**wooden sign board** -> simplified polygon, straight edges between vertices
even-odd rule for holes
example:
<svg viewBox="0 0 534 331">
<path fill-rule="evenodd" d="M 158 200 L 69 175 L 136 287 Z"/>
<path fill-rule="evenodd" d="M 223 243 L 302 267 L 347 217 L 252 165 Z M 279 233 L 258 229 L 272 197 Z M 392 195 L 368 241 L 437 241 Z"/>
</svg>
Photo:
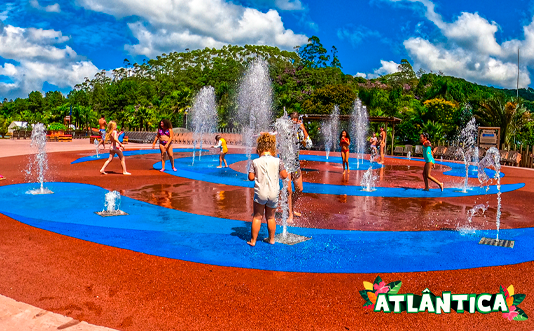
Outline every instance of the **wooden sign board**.
<svg viewBox="0 0 534 331">
<path fill-rule="evenodd" d="M 479 127 L 478 130 L 477 140 L 479 148 L 483 148 L 487 149 L 493 147 L 499 148 L 500 138 L 500 133 L 501 127 Z"/>
</svg>

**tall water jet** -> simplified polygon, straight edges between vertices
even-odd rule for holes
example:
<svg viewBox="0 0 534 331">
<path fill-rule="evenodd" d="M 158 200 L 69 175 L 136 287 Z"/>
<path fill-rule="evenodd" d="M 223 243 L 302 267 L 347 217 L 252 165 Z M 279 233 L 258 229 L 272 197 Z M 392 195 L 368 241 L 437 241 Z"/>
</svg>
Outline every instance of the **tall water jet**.
<svg viewBox="0 0 534 331">
<path fill-rule="evenodd" d="M 331 151 L 335 151 L 339 144 L 338 137 L 340 133 L 339 130 L 339 108 L 336 104 L 333 110 L 328 119 L 325 123 L 324 121 L 323 124 L 322 132 L 325 143 L 326 158 L 327 160 Z"/>
<path fill-rule="evenodd" d="M 99 146 L 100 144 L 98 139 L 94 139 L 94 144 L 95 148 L 96 158 L 99 158 Z"/>
<path fill-rule="evenodd" d="M 210 86 L 204 86 L 198 93 L 195 98 L 191 112 L 191 123 L 194 134 L 193 135 L 194 142 L 193 151 L 193 158 L 192 162 L 194 165 L 195 157 L 195 152 L 197 144 L 199 144 L 199 161 L 201 158 L 203 141 L 207 137 L 214 138 L 210 136 L 215 132 L 217 124 L 218 118 L 214 88 Z"/>
<path fill-rule="evenodd" d="M 376 182 L 378 178 L 373 172 L 373 168 L 371 165 L 363 175 L 360 184 L 362 191 L 368 192 L 372 192 L 376 190 Z"/>
<path fill-rule="evenodd" d="M 331 149 L 333 144 L 332 129 L 332 124 L 330 120 L 330 119 L 322 123 L 321 132 L 323 136 L 325 145 L 326 159 L 328 160 L 330 152 Z"/>
<path fill-rule="evenodd" d="M 358 97 L 354 102 L 350 125 L 351 135 L 355 143 L 355 151 L 357 154 L 357 167 L 359 168 L 361 162 L 363 165 L 363 161 L 367 139 L 366 140 L 369 128 L 369 124 L 368 113 L 366 107 L 367 106 L 363 106 L 361 101 Z"/>
<path fill-rule="evenodd" d="M 284 115 L 275 121 L 275 127 L 277 138 L 277 152 L 286 169 L 289 174 L 295 171 L 299 168 L 298 159 L 299 148 L 298 133 L 298 128 L 288 117 L 284 109 Z M 288 244 L 295 244 L 310 239 L 306 237 L 300 236 L 293 234 L 287 232 L 287 220 L 289 216 L 289 208 L 288 199 L 289 201 L 288 185 L 291 185 L 289 177 L 284 180 L 279 202 L 280 207 L 282 210 L 282 214 L 283 232 L 275 236 L 277 242 Z"/>
<path fill-rule="evenodd" d="M 465 174 L 464 183 L 462 191 L 463 193 L 467 193 L 468 188 L 469 168 L 470 163 L 474 155 L 475 155 L 476 139 L 477 130 L 476 121 L 473 116 L 471 119 L 461 131 L 459 137 L 459 146 L 457 153 L 462 157 L 465 167 Z"/>
<path fill-rule="evenodd" d="M 246 147 L 247 163 L 247 169 L 250 169 L 252 150 L 255 142 L 254 137 L 261 132 L 268 132 L 272 119 L 272 85 L 269 73 L 267 61 L 257 58 L 251 62 L 242 79 L 239 86 L 237 98 L 237 119 L 240 124 L 242 129 L 243 139 Z"/>
<path fill-rule="evenodd" d="M 40 188 L 28 191 L 27 194 L 49 194 L 54 193 L 48 189 L 44 188 L 45 177 L 48 170 L 48 165 L 46 149 L 46 129 L 43 123 L 36 123 L 33 127 L 31 138 L 31 146 L 35 151 L 35 153 L 28 164 L 28 168 L 26 171 L 26 176 L 29 181 L 33 181 L 35 180 L 40 184 Z"/>
<path fill-rule="evenodd" d="M 111 191 L 105 194 L 104 210 L 95 213 L 101 216 L 116 216 L 129 215 L 120 209 L 121 197 L 120 192 L 116 191 Z"/>
<path fill-rule="evenodd" d="M 500 220 L 501 214 L 501 196 L 500 171 L 501 167 L 500 160 L 500 153 L 498 149 L 492 146 L 486 153 L 485 157 L 479 162 L 478 177 L 479 181 L 483 185 L 489 181 L 489 177 L 486 172 L 486 169 L 490 169 L 491 166 L 494 169 L 495 173 L 494 177 L 497 182 L 497 204 L 496 221 L 496 225 L 497 233 L 496 240 L 499 241 Z"/>
</svg>

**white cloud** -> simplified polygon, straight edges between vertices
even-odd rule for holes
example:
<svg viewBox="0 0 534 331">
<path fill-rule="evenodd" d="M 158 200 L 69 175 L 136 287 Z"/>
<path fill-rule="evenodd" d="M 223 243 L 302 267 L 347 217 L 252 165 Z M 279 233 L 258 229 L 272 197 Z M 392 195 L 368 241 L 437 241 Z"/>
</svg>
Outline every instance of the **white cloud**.
<svg viewBox="0 0 534 331">
<path fill-rule="evenodd" d="M 381 63 L 381 67 L 377 69 L 374 70 L 373 73 L 366 74 L 364 73 L 359 73 L 355 76 L 359 77 L 363 77 L 369 79 L 373 79 L 382 76 L 397 72 L 399 71 L 398 68 L 399 64 L 394 62 L 395 61 L 389 61 L 381 60 L 380 63 Z"/>
<path fill-rule="evenodd" d="M 62 35 L 61 31 L 17 27 L 8 25 L 0 27 L 0 56 L 8 61 L 13 60 L 16 64 L 7 62 L 0 66 L 0 75 L 5 76 L 9 79 L 10 83 L 0 82 L 0 98 L 6 98 L 24 97 L 30 92 L 36 90 L 42 90 L 44 81 L 62 88 L 71 87 L 83 81 L 85 77 L 92 77 L 99 70 L 92 62 L 81 59 L 70 46 L 61 47 L 57 45 L 63 43 L 70 38 Z"/>
<path fill-rule="evenodd" d="M 435 45 L 428 41 L 420 38 L 410 38 L 403 43 L 415 62 L 420 66 L 429 70 L 436 71 L 441 71 L 445 74 L 463 78 L 483 84 L 496 84 L 505 87 L 516 87 L 517 67 L 516 63 L 504 62 L 491 56 L 474 52 L 461 48 L 447 49 L 440 45 Z M 520 86 L 526 86 L 531 83 L 528 72 L 524 70 L 520 74 Z"/>
<path fill-rule="evenodd" d="M 30 0 L 30 5 L 34 8 L 38 9 L 39 10 L 43 10 L 47 12 L 52 12 L 59 13 L 61 12 L 60 5 L 57 3 L 50 5 L 44 7 L 39 4 L 38 0 Z"/>
<path fill-rule="evenodd" d="M 497 22 L 489 21 L 478 14 L 463 12 L 451 23 L 445 22 L 441 16 L 436 12 L 434 3 L 428 0 L 386 0 L 395 3 L 411 3 L 422 4 L 425 9 L 424 16 L 435 24 L 441 33 L 441 37 L 436 40 L 429 40 L 413 37 L 404 41 L 404 45 L 414 62 L 414 67 L 421 67 L 427 70 L 436 71 L 441 71 L 445 74 L 463 78 L 479 83 L 511 88 L 516 86 L 518 68 L 517 63 L 517 49 L 521 47 L 522 63 L 520 67 L 519 83 L 520 87 L 526 87 L 531 81 L 528 67 L 534 66 L 534 21 L 524 28 L 524 40 L 513 39 L 499 44 L 496 35 L 500 28 Z"/>
<path fill-rule="evenodd" d="M 283 10 L 290 11 L 303 10 L 304 8 L 300 0 L 275 0 L 275 6 L 280 9 Z"/>
<path fill-rule="evenodd" d="M 359 26 L 355 28 L 348 26 L 337 30 L 337 34 L 338 38 L 342 40 L 349 40 L 354 48 L 365 39 L 369 37 L 374 38 L 380 38 L 381 36 L 379 32 L 375 31 L 363 26 Z"/>
<path fill-rule="evenodd" d="M 304 35 L 295 33 L 291 30 L 285 28 L 278 12 L 272 9 L 265 13 L 252 8 L 248 8 L 221 0 L 163 0 L 145 1 L 123 0 L 78 0 L 79 4 L 86 9 L 106 13 L 119 18 L 131 16 L 141 18 L 138 22 L 128 24 L 133 34 L 140 42 L 136 45 L 130 45 L 126 48 L 134 54 L 142 54 L 150 57 L 166 52 L 189 48 L 216 47 L 227 44 L 267 44 L 290 50 L 295 46 L 305 44 L 308 38 Z M 287 9 L 301 6 L 300 1 L 277 0 L 277 4 Z"/>
</svg>

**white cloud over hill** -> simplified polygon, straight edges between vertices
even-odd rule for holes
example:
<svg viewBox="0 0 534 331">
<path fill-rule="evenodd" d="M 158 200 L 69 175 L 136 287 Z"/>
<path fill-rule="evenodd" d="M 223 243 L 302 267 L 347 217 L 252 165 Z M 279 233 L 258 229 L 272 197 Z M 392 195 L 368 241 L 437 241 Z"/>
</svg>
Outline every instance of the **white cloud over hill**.
<svg viewBox="0 0 534 331">
<path fill-rule="evenodd" d="M 404 45 L 414 63 L 414 68 L 420 67 L 433 72 L 441 71 L 446 75 L 459 77 L 482 84 L 495 85 L 515 89 L 518 69 L 517 62 L 517 48 L 521 49 L 521 60 L 519 70 L 519 87 L 527 87 L 531 81 L 528 69 L 534 67 L 534 21 L 523 28 L 524 33 L 523 40 L 515 39 L 499 43 L 496 37 L 499 27 L 496 22 L 491 22 L 476 13 L 463 12 L 450 23 L 444 21 L 440 14 L 436 13 L 434 3 L 428 0 L 384 0 L 398 4 L 414 3 L 417 9 L 424 8 L 424 16 L 436 25 L 441 35 L 436 40 L 429 40 L 419 37 L 412 37 L 404 41 Z"/>
<path fill-rule="evenodd" d="M 307 42 L 307 37 L 285 28 L 280 15 L 276 10 L 270 9 L 265 13 L 255 9 L 246 7 L 221 0 L 160 0 L 146 1 L 124 0 L 78 0 L 78 4 L 88 10 L 100 12 L 115 16 L 116 18 L 133 17 L 139 18 L 136 22 L 128 24 L 134 36 L 140 43 L 126 46 L 128 51 L 136 55 L 145 55 L 151 57 L 170 51 L 182 51 L 186 48 L 220 47 L 226 44 L 261 44 L 277 46 L 283 49 L 289 49 Z M 276 0 L 275 4 L 280 8 L 286 10 L 295 10 L 302 7 L 301 1 Z"/>
<path fill-rule="evenodd" d="M 61 31 L 17 27 L 10 25 L 3 25 L 0 21 L 0 56 L 7 61 L 0 68 L 0 76 L 6 76 L 0 83 L 0 96 L 10 98 L 23 97 L 33 90 L 42 90 L 44 81 L 62 88 L 71 87 L 83 81 L 85 77 L 92 77 L 99 69 L 90 61 L 82 60 L 72 48 L 68 46 L 61 47 L 59 45 L 68 41 L 69 37 L 63 36 Z"/>
</svg>

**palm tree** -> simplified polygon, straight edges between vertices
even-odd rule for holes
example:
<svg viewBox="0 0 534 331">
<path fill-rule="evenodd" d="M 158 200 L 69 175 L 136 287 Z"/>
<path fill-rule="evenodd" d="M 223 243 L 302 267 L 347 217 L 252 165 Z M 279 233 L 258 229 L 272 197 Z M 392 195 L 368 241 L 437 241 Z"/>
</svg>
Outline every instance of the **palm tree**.
<svg viewBox="0 0 534 331">
<path fill-rule="evenodd" d="M 512 143 L 518 130 L 530 118 L 530 114 L 523 105 L 521 99 L 512 98 L 508 101 L 505 96 L 500 93 L 489 99 L 481 102 L 479 109 L 474 112 L 477 121 L 484 126 L 499 127 L 501 128 L 501 139 L 500 144 L 504 143 L 508 144 Z"/>
</svg>

